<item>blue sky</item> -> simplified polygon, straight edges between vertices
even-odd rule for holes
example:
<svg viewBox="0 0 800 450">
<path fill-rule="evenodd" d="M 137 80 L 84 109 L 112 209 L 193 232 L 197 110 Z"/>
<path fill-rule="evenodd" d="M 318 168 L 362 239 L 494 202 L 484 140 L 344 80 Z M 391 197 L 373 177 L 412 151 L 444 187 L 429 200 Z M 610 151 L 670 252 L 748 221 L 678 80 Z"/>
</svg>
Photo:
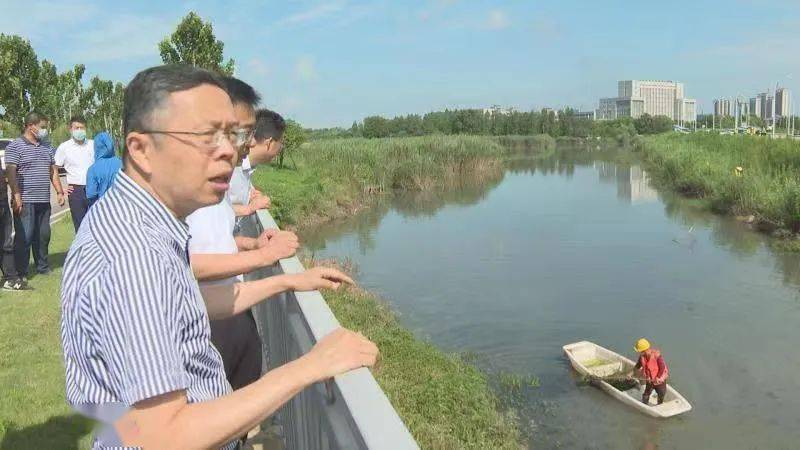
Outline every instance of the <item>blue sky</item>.
<svg viewBox="0 0 800 450">
<path fill-rule="evenodd" d="M 498 104 L 523 109 L 570 106 L 584 110 L 597 108 L 598 97 L 615 96 L 617 79 L 667 79 L 685 82 L 687 92 L 707 112 L 714 96 L 752 95 L 779 81 L 800 96 L 800 2 L 795 0 L 663 1 L 499 1 L 431 0 L 395 1 L 313 0 L 145 1 L 129 2 L 90 0 L 0 0 L 3 32 L 29 37 L 39 56 L 52 60 L 60 69 L 84 62 L 88 74 L 128 82 L 137 71 L 160 62 L 156 43 L 171 32 L 185 13 L 194 10 L 213 24 L 216 35 L 226 43 L 226 56 L 236 59 L 237 75 L 261 91 L 266 105 L 311 127 L 346 125 L 372 114 L 392 115 L 461 107 L 480 107 Z"/>
</svg>

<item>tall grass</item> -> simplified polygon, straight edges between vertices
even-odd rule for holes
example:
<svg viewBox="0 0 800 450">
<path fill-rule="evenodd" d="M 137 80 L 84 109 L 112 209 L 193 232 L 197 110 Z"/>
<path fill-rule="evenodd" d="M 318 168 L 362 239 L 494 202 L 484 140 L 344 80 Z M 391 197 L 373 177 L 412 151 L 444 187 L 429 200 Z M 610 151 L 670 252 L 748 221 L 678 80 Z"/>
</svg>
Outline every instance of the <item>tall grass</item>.
<svg viewBox="0 0 800 450">
<path fill-rule="evenodd" d="M 494 138 L 477 136 L 425 136 L 418 137 L 375 139 L 354 138 L 321 140 L 311 142 L 291 154 L 291 158 L 287 158 L 288 168 L 279 170 L 273 168 L 257 171 L 253 183 L 273 198 L 273 215 L 283 225 L 303 226 L 348 214 L 368 203 L 371 195 L 391 192 L 395 190 L 422 191 L 460 185 L 466 179 L 496 178 L 502 171 L 502 160 L 510 151 Z"/>
<path fill-rule="evenodd" d="M 796 232 L 800 231 L 800 142 L 788 140 L 773 140 L 762 137 L 700 134 L 686 135 L 667 134 L 644 139 L 642 149 L 659 181 L 686 195 L 708 199 L 713 209 L 718 212 L 739 215 L 753 215 L 764 230 L 783 228 Z"/>
</svg>

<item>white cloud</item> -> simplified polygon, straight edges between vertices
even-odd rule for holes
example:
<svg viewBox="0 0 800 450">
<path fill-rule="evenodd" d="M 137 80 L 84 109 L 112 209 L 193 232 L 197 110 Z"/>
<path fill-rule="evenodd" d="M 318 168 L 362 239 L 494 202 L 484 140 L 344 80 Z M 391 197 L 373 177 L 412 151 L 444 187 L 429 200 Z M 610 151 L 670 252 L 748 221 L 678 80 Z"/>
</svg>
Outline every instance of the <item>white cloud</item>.
<svg viewBox="0 0 800 450">
<path fill-rule="evenodd" d="M 151 56 L 157 58 L 158 54 L 157 44 L 176 24 L 160 16 L 135 15 L 131 14 L 112 14 L 107 17 L 105 12 L 97 5 L 84 0 L 34 0 L 25 2 L 14 2 L 3 6 L 3 17 L 15 17 L 21 20 L 7 20 L 3 22 L 2 31 L 8 34 L 18 34 L 31 40 L 35 48 L 41 53 L 40 47 L 50 48 L 50 51 L 63 55 L 66 59 L 84 62 L 115 61 Z"/>
<path fill-rule="evenodd" d="M 2 12 L 2 33 L 7 34 L 17 34 L 30 39 L 40 38 L 54 31 L 64 32 L 63 26 L 71 24 L 75 25 L 85 23 L 93 18 L 99 11 L 96 5 L 83 0 L 46 1 L 12 1 L 7 4 L 3 1 Z M 77 10 L 81 14 L 74 14 Z M 52 30 L 57 26 L 59 30 Z"/>
<path fill-rule="evenodd" d="M 317 75 L 314 61 L 313 57 L 309 56 L 301 56 L 297 61 L 295 67 L 295 71 L 296 75 L 300 80 L 305 81 L 311 81 L 315 79 Z"/>
<path fill-rule="evenodd" d="M 493 30 L 498 30 L 507 28 L 510 24 L 508 16 L 504 11 L 497 9 L 489 11 L 486 22 L 486 28 Z"/>
<path fill-rule="evenodd" d="M 108 61 L 115 61 L 152 56 L 159 57 L 158 43 L 172 31 L 176 24 L 166 18 L 153 16 L 138 16 L 127 14 L 117 14 L 112 21 L 99 22 L 97 26 L 80 32 L 72 33 L 72 43 L 63 47 L 71 49 L 70 53 L 87 62 Z"/>
<path fill-rule="evenodd" d="M 282 25 L 286 26 L 291 25 L 296 25 L 315 21 L 335 14 L 343 10 L 346 6 L 346 2 L 341 1 L 339 2 L 332 2 L 322 3 L 315 6 L 308 10 L 297 13 L 286 17 L 278 21 L 278 25 Z"/>
<path fill-rule="evenodd" d="M 251 72 L 261 77 L 266 77 L 272 74 L 272 70 L 261 58 L 253 57 L 248 61 L 247 66 Z"/>
</svg>

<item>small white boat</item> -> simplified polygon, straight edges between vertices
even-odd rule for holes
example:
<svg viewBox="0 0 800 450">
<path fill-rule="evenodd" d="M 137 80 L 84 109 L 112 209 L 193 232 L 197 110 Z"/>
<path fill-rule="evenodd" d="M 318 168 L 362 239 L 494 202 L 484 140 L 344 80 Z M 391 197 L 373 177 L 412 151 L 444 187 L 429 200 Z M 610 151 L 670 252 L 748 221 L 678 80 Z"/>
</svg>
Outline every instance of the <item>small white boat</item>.
<svg viewBox="0 0 800 450">
<path fill-rule="evenodd" d="M 649 416 L 663 418 L 674 416 L 691 410 L 691 405 L 683 396 L 668 383 L 666 396 L 662 404 L 658 405 L 656 391 L 652 392 L 648 406 L 641 401 L 644 390 L 644 384 L 637 382 L 636 386 L 624 391 L 619 390 L 601 378 L 618 375 L 623 376 L 633 370 L 635 363 L 629 359 L 605 348 L 588 341 L 582 341 L 566 345 L 563 348 L 573 367 L 580 374 L 587 377 L 595 376 L 600 378 L 596 384 L 613 397 Z"/>
</svg>

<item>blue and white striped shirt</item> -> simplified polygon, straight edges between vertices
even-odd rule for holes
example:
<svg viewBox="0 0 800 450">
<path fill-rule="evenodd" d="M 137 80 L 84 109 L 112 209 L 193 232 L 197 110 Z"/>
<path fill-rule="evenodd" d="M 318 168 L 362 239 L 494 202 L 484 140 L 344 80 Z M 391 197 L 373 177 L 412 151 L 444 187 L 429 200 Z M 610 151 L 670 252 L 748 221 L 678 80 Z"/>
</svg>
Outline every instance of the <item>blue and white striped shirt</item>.
<svg viewBox="0 0 800 450">
<path fill-rule="evenodd" d="M 89 212 L 72 245 L 66 259 L 62 284 L 62 317 L 61 330 L 66 370 L 67 401 L 81 413 L 93 413 L 106 423 L 117 417 L 108 417 L 108 411 L 123 411 L 139 401 L 177 390 L 185 390 L 190 403 L 214 399 L 231 392 L 220 355 L 211 343 L 209 320 L 204 302 L 191 269 L 187 249 L 190 236 L 186 224 L 178 219 L 160 202 L 123 173 L 119 173 L 111 189 Z M 100 448 L 116 444 L 97 435 L 94 446 Z M 235 448 L 234 442 L 225 448 Z"/>
<path fill-rule="evenodd" d="M 18 185 L 21 193 L 22 203 L 50 203 L 51 168 L 54 163 L 52 150 L 49 145 L 41 143 L 31 143 L 24 136 L 16 139 L 8 145 L 5 151 L 5 161 L 6 165 L 12 164 L 16 165 Z"/>
</svg>

